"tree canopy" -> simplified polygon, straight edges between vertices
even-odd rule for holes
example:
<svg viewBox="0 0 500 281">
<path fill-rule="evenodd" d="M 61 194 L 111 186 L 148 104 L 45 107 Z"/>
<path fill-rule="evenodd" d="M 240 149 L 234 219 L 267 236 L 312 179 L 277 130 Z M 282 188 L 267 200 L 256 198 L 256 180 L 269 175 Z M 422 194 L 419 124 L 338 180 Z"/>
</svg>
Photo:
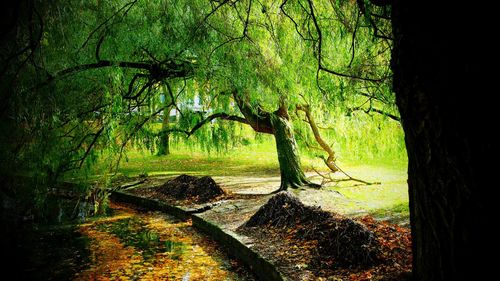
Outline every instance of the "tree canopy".
<svg viewBox="0 0 500 281">
<path fill-rule="evenodd" d="M 90 170 L 97 160 L 107 162 L 111 171 L 115 169 L 129 144 L 141 145 L 153 151 L 157 150 L 161 139 L 169 135 L 190 139 L 207 150 L 225 150 L 228 143 L 237 141 L 238 126 L 249 125 L 257 132 L 277 134 L 266 115 L 275 112 L 290 121 L 292 148 L 296 138 L 301 147 L 318 147 L 324 150 L 319 154 L 333 173 L 337 170 L 335 149 L 328 144 L 346 136 L 339 123 L 352 113 L 399 121 L 391 88 L 390 53 L 392 43 L 389 35 L 390 23 L 387 19 L 390 9 L 347 1 L 316 2 L 310 1 L 258 1 L 252 0 L 224 1 L 76 1 L 52 2 L 24 1 L 18 4 L 11 19 L 18 27 L 5 30 L 2 51 L 3 70 L 2 81 L 2 125 L 7 133 L 1 142 L 8 148 L 2 154 L 4 165 L 15 167 L 18 174 L 29 174 L 47 184 L 63 176 Z M 168 120 L 171 110 L 176 112 L 178 121 L 160 130 L 153 124 L 159 120 Z M 334 124 L 332 132 L 320 132 L 317 124 Z M 297 157 L 296 170 L 301 175 L 300 161 Z M 290 151 L 295 159 L 296 148 Z M 297 183 L 307 183 L 304 178 Z"/>
</svg>

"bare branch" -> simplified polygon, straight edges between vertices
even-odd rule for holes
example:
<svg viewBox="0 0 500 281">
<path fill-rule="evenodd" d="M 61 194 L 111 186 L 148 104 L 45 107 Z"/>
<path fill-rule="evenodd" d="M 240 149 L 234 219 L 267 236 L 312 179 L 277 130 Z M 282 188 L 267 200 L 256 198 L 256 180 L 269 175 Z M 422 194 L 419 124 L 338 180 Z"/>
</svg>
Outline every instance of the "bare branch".
<svg viewBox="0 0 500 281">
<path fill-rule="evenodd" d="M 400 122 L 401 122 L 401 118 L 400 117 L 390 113 L 384 111 L 370 106 L 369 108 L 365 109 L 361 108 L 363 107 L 358 107 L 347 109 L 351 112 L 356 111 L 362 111 L 368 114 L 371 112 L 374 112 L 385 116 L 395 121 Z"/>
<path fill-rule="evenodd" d="M 313 117 L 311 114 L 309 105 L 297 105 L 296 109 L 304 112 L 305 114 L 314 136 L 317 142 L 321 147 L 328 155 L 328 158 L 323 160 L 325 163 L 332 172 L 336 172 L 339 170 L 335 162 L 336 159 L 334 151 L 331 148 L 322 138 L 319 131 L 318 127 L 317 127 Z"/>
</svg>

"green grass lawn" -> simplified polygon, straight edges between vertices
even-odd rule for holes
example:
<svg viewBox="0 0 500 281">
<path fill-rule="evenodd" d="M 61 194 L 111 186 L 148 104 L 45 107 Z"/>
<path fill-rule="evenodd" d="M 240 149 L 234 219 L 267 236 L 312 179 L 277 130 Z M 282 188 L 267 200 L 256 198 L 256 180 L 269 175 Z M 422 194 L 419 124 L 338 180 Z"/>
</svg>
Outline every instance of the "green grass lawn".
<svg viewBox="0 0 500 281">
<path fill-rule="evenodd" d="M 118 171 L 127 176 L 136 176 L 142 173 L 146 173 L 151 176 L 156 175 L 176 175 L 184 173 L 188 174 L 218 176 L 229 176 L 260 175 L 258 174 L 267 175 L 279 173 L 279 168 L 277 160 L 276 152 L 266 146 L 257 146 L 249 149 L 241 148 L 224 154 L 212 155 L 196 151 L 190 152 L 186 150 L 182 151 L 175 151 L 169 155 L 165 156 L 159 156 L 153 155 L 149 152 L 139 151 L 132 151 L 128 153 L 128 161 L 122 161 Z"/>
<path fill-rule="evenodd" d="M 380 182 L 380 184 L 372 185 L 359 185 L 355 182 L 343 182 L 339 185 L 328 187 L 327 189 L 338 191 L 346 198 L 349 203 L 345 204 L 343 212 L 348 214 L 365 213 L 369 213 L 379 218 L 387 218 L 397 221 L 409 219 L 408 198 L 407 172 L 405 163 L 398 163 L 390 165 L 383 163 L 379 165 L 369 164 L 349 164 L 343 166 L 344 170 L 354 177 L 373 182 Z"/>
<path fill-rule="evenodd" d="M 156 156 L 147 151 L 133 150 L 128 152 L 126 159 L 121 162 L 118 172 L 126 176 L 133 177 L 143 173 L 152 176 L 175 176 L 181 174 L 204 175 L 216 176 L 261 177 L 279 176 L 279 169 L 274 142 L 263 142 L 240 147 L 221 154 L 208 154 L 183 147 L 174 147 L 171 154 L 167 156 Z M 407 168 L 405 160 L 378 159 L 364 160 L 351 159 L 339 162 L 339 166 L 352 176 L 368 181 L 381 182 L 381 185 L 360 185 L 356 182 L 343 182 L 325 187 L 325 191 L 337 191 L 343 195 L 343 200 L 330 200 L 319 193 L 316 201 L 324 208 L 331 204 L 333 209 L 348 215 L 364 214 L 368 213 L 380 218 L 391 218 L 407 220 L 409 216 L 408 205 L 407 176 Z M 304 154 L 301 160 L 305 171 L 312 172 L 311 166 L 324 171 L 324 165 L 321 160 Z"/>
</svg>

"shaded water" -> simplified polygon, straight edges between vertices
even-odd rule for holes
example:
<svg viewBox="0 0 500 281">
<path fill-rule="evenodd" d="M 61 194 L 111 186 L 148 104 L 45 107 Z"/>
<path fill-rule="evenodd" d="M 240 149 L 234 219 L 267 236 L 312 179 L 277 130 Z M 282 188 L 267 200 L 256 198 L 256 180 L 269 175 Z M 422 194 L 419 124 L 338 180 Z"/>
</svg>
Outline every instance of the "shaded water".
<svg viewBox="0 0 500 281">
<path fill-rule="evenodd" d="M 210 239 L 196 231 L 189 221 L 185 222 L 159 212 L 144 212 L 119 204 L 111 203 L 111 214 L 105 217 L 90 219 L 83 223 L 69 227 L 56 227 L 49 230 L 39 231 L 34 243 L 27 248 L 29 257 L 23 273 L 31 280 L 198 280 L 253 280 L 249 273 L 235 261 L 228 258 L 220 248 Z"/>
</svg>

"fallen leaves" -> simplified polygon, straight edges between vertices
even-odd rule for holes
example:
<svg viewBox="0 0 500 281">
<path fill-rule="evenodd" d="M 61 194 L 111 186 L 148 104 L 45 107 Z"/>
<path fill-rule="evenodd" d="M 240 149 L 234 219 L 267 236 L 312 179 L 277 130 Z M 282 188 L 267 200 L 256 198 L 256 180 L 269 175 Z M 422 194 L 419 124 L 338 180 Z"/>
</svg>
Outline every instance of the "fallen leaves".
<svg viewBox="0 0 500 281">
<path fill-rule="evenodd" d="M 242 279 L 232 271 L 236 263 L 226 260 L 214 242 L 201 235 L 192 229 L 190 221 L 185 222 L 177 221 L 172 218 L 160 213 L 138 213 L 121 205 L 113 205 L 116 210 L 115 219 L 105 218 L 80 226 L 80 232 L 90 238 L 91 261 L 86 269 L 75 276 L 75 280 L 237 280 Z"/>
<path fill-rule="evenodd" d="M 254 244 L 253 248 L 268 259 L 273 261 L 289 280 L 327 280 L 360 281 L 376 280 L 393 281 L 409 280 L 411 273 L 412 258 L 411 251 L 411 237 L 409 229 L 385 222 L 378 221 L 368 216 L 356 219 L 374 233 L 381 247 L 379 262 L 371 266 L 339 266 L 335 260 L 318 255 L 317 248 L 317 241 L 311 240 L 297 239 L 297 228 L 285 228 L 268 226 L 259 228 L 245 228 L 242 233 L 253 238 Z"/>
</svg>

